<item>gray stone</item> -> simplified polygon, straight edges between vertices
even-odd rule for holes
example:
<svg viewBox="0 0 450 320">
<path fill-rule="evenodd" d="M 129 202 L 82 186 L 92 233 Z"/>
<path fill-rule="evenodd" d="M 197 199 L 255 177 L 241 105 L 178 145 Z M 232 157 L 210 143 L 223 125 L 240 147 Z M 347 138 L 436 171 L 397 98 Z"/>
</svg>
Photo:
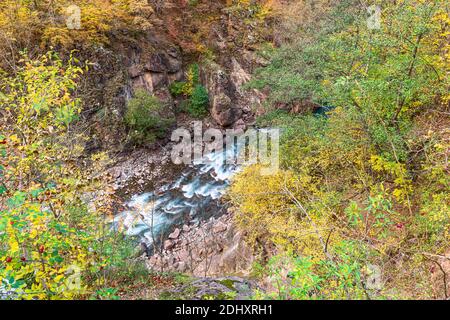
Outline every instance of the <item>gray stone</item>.
<svg viewBox="0 0 450 320">
<path fill-rule="evenodd" d="M 153 88 L 155 88 L 155 89 L 163 87 L 168 84 L 168 80 L 166 75 L 163 73 L 157 73 L 151 72 L 153 73 L 150 73 L 152 81 Z"/>
<path fill-rule="evenodd" d="M 164 246 L 163 244 L 164 250 L 169 250 L 173 248 L 175 244 L 174 243 L 174 242 L 170 240 L 166 240 L 165 242 L 164 240 Z"/>
<path fill-rule="evenodd" d="M 177 228 L 170 234 L 169 235 L 169 239 L 178 239 L 178 236 L 179 238 L 181 232 L 179 228 Z"/>
<path fill-rule="evenodd" d="M 161 73 L 166 71 L 166 63 L 164 55 L 160 53 L 155 53 L 157 54 L 152 55 L 149 60 L 144 66 L 145 70 L 157 73 Z"/>
<path fill-rule="evenodd" d="M 140 76 L 141 74 L 141 69 L 139 65 L 132 65 L 128 70 L 129 74 L 131 78 L 136 78 Z"/>
<path fill-rule="evenodd" d="M 188 250 L 184 249 L 182 250 L 178 253 L 178 259 L 183 262 L 187 262 L 190 256 Z"/>
<path fill-rule="evenodd" d="M 167 65 L 167 71 L 170 73 L 176 73 L 181 70 L 182 66 L 182 62 L 180 60 L 172 58 L 173 57 L 168 57 L 166 67 Z"/>
</svg>

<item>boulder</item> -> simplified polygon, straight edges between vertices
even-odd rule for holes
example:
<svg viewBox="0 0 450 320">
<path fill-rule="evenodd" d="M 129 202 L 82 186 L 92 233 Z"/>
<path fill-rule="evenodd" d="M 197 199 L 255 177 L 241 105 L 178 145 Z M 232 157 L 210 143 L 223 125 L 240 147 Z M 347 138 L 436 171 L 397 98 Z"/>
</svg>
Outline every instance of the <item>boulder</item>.
<svg viewBox="0 0 450 320">
<path fill-rule="evenodd" d="M 135 64 L 128 68 L 129 75 L 131 78 L 135 78 L 140 76 L 141 74 L 141 70 L 140 66 Z"/>
<path fill-rule="evenodd" d="M 223 232 L 227 230 L 227 226 L 224 222 L 220 221 L 214 225 L 213 228 L 213 232 L 215 233 L 219 233 Z"/>
<path fill-rule="evenodd" d="M 173 241 L 169 240 L 165 240 L 163 246 L 164 250 L 169 250 L 173 248 L 175 244 Z"/>
<path fill-rule="evenodd" d="M 232 83 L 236 90 L 240 95 L 244 94 L 244 92 L 243 85 L 250 80 L 250 76 L 242 67 L 237 61 L 235 58 L 231 58 L 232 71 L 230 75 L 230 82 Z"/>
<path fill-rule="evenodd" d="M 257 290 L 262 291 L 255 281 L 235 276 L 229 276 L 231 277 L 209 278 L 210 277 L 198 279 L 174 288 L 167 292 L 173 297 L 177 299 L 204 300 L 204 299 L 223 300 L 231 297 L 235 300 L 250 300 Z"/>
<path fill-rule="evenodd" d="M 160 53 L 155 53 L 157 54 L 154 54 L 150 57 L 148 62 L 144 65 L 145 70 L 148 71 L 157 73 L 161 73 L 166 71 L 167 69 L 166 64 L 166 60 L 164 54 Z"/>
<path fill-rule="evenodd" d="M 244 131 L 246 130 L 247 126 L 244 120 L 242 119 L 240 119 L 235 122 L 233 127 L 235 130 Z"/>
<path fill-rule="evenodd" d="M 180 235 L 181 232 L 179 228 L 177 228 L 170 234 L 169 235 L 169 239 L 178 239 Z"/>
<path fill-rule="evenodd" d="M 206 66 L 202 71 L 202 77 L 206 84 L 210 98 L 211 106 L 210 112 L 213 119 L 222 127 L 232 127 L 237 121 L 242 120 L 246 123 L 252 122 L 253 112 L 252 107 L 257 108 L 261 103 L 261 94 L 255 90 L 250 91 L 244 90 L 244 84 L 250 79 L 250 75 L 235 58 L 232 58 L 223 64 L 228 67 L 226 68 L 221 65 L 213 64 Z"/>
<path fill-rule="evenodd" d="M 221 92 L 215 95 L 214 94 L 212 105 L 211 114 L 215 121 L 220 125 L 224 127 L 229 126 L 235 121 L 235 113 L 232 107 L 232 103 L 230 97 L 225 94 L 225 93 Z"/>
<path fill-rule="evenodd" d="M 169 56 L 168 55 L 166 62 L 166 67 L 168 72 L 171 73 L 176 73 L 181 70 L 182 66 L 182 61 L 178 59 L 175 59 Z"/>
</svg>

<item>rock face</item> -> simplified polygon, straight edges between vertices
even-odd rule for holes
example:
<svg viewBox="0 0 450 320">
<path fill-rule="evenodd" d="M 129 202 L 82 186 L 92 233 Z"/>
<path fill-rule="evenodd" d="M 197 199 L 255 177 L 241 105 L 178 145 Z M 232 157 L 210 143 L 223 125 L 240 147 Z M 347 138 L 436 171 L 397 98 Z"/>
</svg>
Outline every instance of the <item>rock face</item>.
<svg viewBox="0 0 450 320">
<path fill-rule="evenodd" d="M 215 94 L 213 90 L 212 97 L 212 105 L 211 114 L 215 121 L 216 120 L 218 124 L 224 127 L 229 126 L 236 121 L 239 117 L 241 113 L 239 109 L 233 107 L 231 99 L 226 93 L 219 91 Z"/>
<path fill-rule="evenodd" d="M 447 279 L 446 276 L 450 274 L 450 250 L 447 250 L 446 253 L 437 259 L 432 263 L 430 263 L 430 268 L 431 280 L 435 298 L 438 299 L 450 299 L 450 283 Z"/>
<path fill-rule="evenodd" d="M 273 42 L 272 22 L 258 18 L 250 24 L 243 17 L 248 14 L 240 10 L 228 10 L 235 5 L 227 1 L 201 1 L 194 6 L 183 0 L 168 0 L 166 1 L 150 1 L 147 17 L 149 21 L 140 21 L 145 27 L 139 32 L 126 34 L 111 32 L 111 42 L 106 46 L 100 46 L 93 52 L 89 51 L 86 58 L 93 63 L 89 71 L 88 82 L 81 84 L 80 91 L 87 91 L 85 104 L 89 110 L 85 110 L 86 118 L 93 122 L 91 139 L 86 145 L 87 151 L 107 150 L 113 153 L 119 153 L 131 146 L 127 142 L 129 130 L 123 120 L 127 110 L 127 102 L 133 95 L 137 88 L 141 88 L 158 97 L 167 105 L 170 112 L 181 111 L 177 107 L 178 99 L 173 99 L 168 91 L 171 82 L 184 80 L 186 68 L 191 62 L 198 62 L 201 68 L 201 76 L 202 84 L 209 89 L 211 116 L 204 121 L 211 121 L 214 127 L 232 127 L 253 124 L 255 114 L 264 112 L 260 104 L 265 95 L 255 90 L 244 90 L 244 86 L 255 69 L 268 63 L 265 59 L 255 53 L 262 43 Z M 187 115 L 177 112 L 176 117 L 178 125 L 182 126 Z"/>
<path fill-rule="evenodd" d="M 220 126 L 225 127 L 235 126 L 238 121 L 246 123 L 253 123 L 255 110 L 261 109 L 261 102 L 264 97 L 262 93 L 256 90 L 252 90 L 248 91 L 244 89 L 244 85 L 250 80 L 250 75 L 237 60 L 236 58 L 232 57 L 223 62 L 224 66 L 214 63 L 210 64 L 204 68 L 204 80 L 209 93 L 211 104 L 211 116 Z M 249 64 L 249 61 L 244 61 L 245 64 Z"/>
<path fill-rule="evenodd" d="M 202 14 L 212 13 L 215 18 L 208 23 L 196 21 L 196 16 L 189 12 L 192 8 L 186 8 L 186 2 L 176 4 L 171 1 L 165 1 L 161 9 L 156 9 L 152 22 L 154 26 L 146 35 L 145 40 L 137 43 L 129 52 L 127 62 L 129 81 L 131 92 L 138 88 L 142 88 L 159 97 L 163 96 L 168 105 L 175 107 L 176 101 L 166 96 L 171 82 L 184 80 L 186 66 L 195 61 L 199 62 L 201 82 L 208 89 L 210 105 L 210 114 L 216 125 L 224 128 L 235 127 L 238 121 L 250 124 L 254 122 L 255 113 L 261 113 L 264 94 L 256 90 L 247 90 L 243 87 L 251 78 L 251 74 L 256 68 L 268 64 L 265 60 L 256 54 L 257 45 L 270 39 L 262 39 L 255 27 L 250 28 L 244 23 L 239 15 L 230 14 L 223 10 L 226 4 L 219 2 L 202 5 Z M 214 54 L 214 59 L 198 59 L 198 46 L 185 39 L 196 39 L 200 34 L 198 30 L 204 28 L 205 24 L 209 25 L 207 29 L 202 31 L 202 46 L 209 47 Z"/>
<path fill-rule="evenodd" d="M 220 127 L 230 127 L 235 125 L 239 121 L 246 123 L 251 123 L 254 119 L 254 110 L 261 107 L 261 102 L 264 97 L 263 94 L 255 90 L 246 91 L 243 86 L 250 80 L 250 75 L 236 59 L 232 57 L 222 62 L 223 65 L 212 63 L 201 67 L 202 81 L 208 90 L 210 103 L 210 112 L 211 116 Z M 173 100 L 168 91 L 169 85 L 174 81 L 180 81 L 184 79 L 183 65 L 181 54 L 175 49 L 169 49 L 166 51 L 154 53 L 148 57 L 137 56 L 135 62 L 128 69 L 132 87 L 135 90 L 139 88 L 144 89 L 150 93 L 156 95 L 163 101 L 173 106 Z M 249 55 L 246 59 L 253 59 Z M 246 65 L 250 62 L 242 62 Z"/>
<path fill-rule="evenodd" d="M 150 93 L 159 96 L 164 91 L 164 101 L 171 101 L 170 93 L 169 96 L 167 88 L 171 81 L 180 80 L 183 78 L 182 64 L 183 66 L 181 55 L 179 51 L 173 47 L 169 47 L 168 49 L 159 51 L 151 54 L 143 55 L 136 52 L 132 63 L 128 69 L 128 72 L 131 79 L 131 85 L 134 90 L 140 88 L 147 90 Z"/>
<path fill-rule="evenodd" d="M 202 277 L 229 274 L 236 274 L 247 275 L 254 260 L 254 255 L 251 249 L 245 244 L 242 233 L 236 230 L 232 221 L 232 215 L 229 213 L 216 219 L 213 218 L 196 226 L 184 226 L 181 231 L 178 227 L 163 244 L 162 250 L 157 250 L 150 258 L 147 264 L 149 268 L 158 271 L 176 271 Z"/>
<path fill-rule="evenodd" d="M 225 58 L 219 63 L 211 63 L 201 66 L 201 78 L 209 93 L 210 111 L 211 116 L 220 127 L 235 127 L 237 122 L 252 123 L 254 119 L 254 111 L 261 107 L 261 102 L 265 96 L 257 90 L 246 91 L 243 86 L 250 80 L 250 75 L 242 65 L 250 65 L 255 56 L 249 55 L 244 55 L 242 64 L 234 57 Z M 175 81 L 180 81 L 184 78 L 182 54 L 175 48 L 169 47 L 169 49 L 156 52 L 148 56 L 135 53 L 131 64 L 128 68 L 128 73 L 131 80 L 131 86 L 132 90 L 143 89 L 155 95 L 172 108 L 174 108 L 174 102 L 168 90 L 171 83 Z"/>
</svg>

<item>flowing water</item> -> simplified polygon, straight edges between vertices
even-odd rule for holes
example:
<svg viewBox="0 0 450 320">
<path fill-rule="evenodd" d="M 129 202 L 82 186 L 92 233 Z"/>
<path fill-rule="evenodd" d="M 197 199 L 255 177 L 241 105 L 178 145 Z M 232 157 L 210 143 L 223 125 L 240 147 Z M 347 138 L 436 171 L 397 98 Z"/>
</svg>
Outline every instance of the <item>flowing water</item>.
<svg viewBox="0 0 450 320">
<path fill-rule="evenodd" d="M 126 205 L 128 209 L 114 218 L 114 227 L 124 227 L 128 236 L 136 236 L 148 245 L 167 236 L 175 226 L 189 222 L 194 223 L 213 216 L 218 216 L 224 213 L 225 207 L 221 201 L 232 176 L 240 169 L 234 164 L 227 164 L 225 160 L 235 154 L 236 150 L 231 148 L 220 153 L 212 153 L 204 156 L 200 165 L 188 165 L 174 181 L 152 192 L 134 195 Z"/>
</svg>

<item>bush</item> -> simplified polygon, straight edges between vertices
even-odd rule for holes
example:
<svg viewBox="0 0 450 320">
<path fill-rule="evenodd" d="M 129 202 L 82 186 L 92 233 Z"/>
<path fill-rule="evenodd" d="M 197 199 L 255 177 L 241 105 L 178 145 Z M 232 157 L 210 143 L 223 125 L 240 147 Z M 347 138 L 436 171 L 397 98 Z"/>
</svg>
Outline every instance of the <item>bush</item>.
<svg viewBox="0 0 450 320">
<path fill-rule="evenodd" d="M 3 0 L 0 3 L 0 50 L 1 56 L 0 63 L 4 69 L 15 63 L 13 57 L 26 47 L 31 51 L 39 51 L 44 48 L 57 47 L 61 53 L 67 54 L 73 49 L 82 47 L 86 50 L 95 50 L 96 46 L 108 45 L 112 39 L 112 35 L 124 30 L 133 34 L 145 30 L 149 24 L 147 17 L 152 14 L 153 8 L 143 0 L 97 1 L 90 0 L 56 1 L 51 0 L 29 1 Z M 66 25 L 66 20 L 69 16 L 76 17 L 77 10 L 69 10 L 71 5 L 79 7 L 81 29 L 69 29 Z"/>
<path fill-rule="evenodd" d="M 185 87 L 186 86 L 186 82 L 182 81 L 176 81 L 172 83 L 171 83 L 169 87 L 169 90 L 172 95 L 172 96 L 176 97 L 182 95 Z"/>
<path fill-rule="evenodd" d="M 259 298 L 269 299 L 302 300 L 359 299 L 365 299 L 369 293 L 365 288 L 366 283 L 364 277 L 368 271 L 371 272 L 372 270 L 360 262 L 361 256 L 365 256 L 365 252 L 370 250 L 362 244 L 356 243 L 349 241 L 343 241 L 330 248 L 334 255 L 334 260 L 324 259 L 318 259 L 308 256 L 297 256 L 290 254 L 280 254 L 270 258 L 265 268 L 261 272 L 270 278 L 276 291 L 267 294 L 263 294 Z M 387 298 L 375 291 L 371 292 L 371 298 L 380 299 Z"/>
<path fill-rule="evenodd" d="M 187 81 L 179 82 L 174 82 L 170 85 L 169 89 L 172 95 L 176 97 L 182 95 L 190 99 L 188 101 L 184 101 L 181 105 L 181 109 L 187 112 L 192 116 L 198 118 L 206 116 L 208 112 L 208 106 L 209 100 L 208 93 L 205 87 L 200 84 L 199 68 L 198 64 L 191 64 L 188 69 L 187 76 Z"/>
<path fill-rule="evenodd" d="M 187 107 L 187 111 L 191 116 L 199 118 L 205 116 L 208 112 L 208 106 L 209 100 L 208 93 L 205 87 L 201 85 L 196 85 L 193 91 Z"/>
<path fill-rule="evenodd" d="M 91 155 L 93 166 L 82 165 L 81 157 L 87 137 L 76 131 L 74 121 L 80 113 L 80 100 L 76 99 L 75 94 L 82 70 L 76 65 L 75 57 L 64 63 L 55 52 L 50 52 L 34 60 L 23 54 L 21 63 L 17 65 L 17 73 L 13 75 L 0 74 L 0 110 L 11 109 L 0 121 L 2 132 L 0 136 L 0 253 L 0 299 L 67 299 L 80 298 L 94 288 L 96 284 L 87 282 L 84 276 L 89 272 L 100 274 L 107 256 L 100 250 L 96 251 L 96 247 L 105 237 L 104 217 L 112 213 L 111 206 L 112 200 L 111 193 L 106 191 L 101 195 L 94 195 L 97 190 L 105 190 L 109 181 L 104 177 L 94 177 L 97 173 L 103 171 L 109 161 L 106 154 L 100 153 Z M 88 194 L 95 198 L 95 207 L 86 205 Z"/>
<path fill-rule="evenodd" d="M 128 102 L 127 109 L 124 120 L 130 131 L 129 135 L 132 142 L 138 144 L 152 143 L 159 138 L 163 138 L 168 128 L 173 122 L 173 118 L 163 114 L 164 110 L 164 105 L 155 97 L 149 94 L 144 90 L 141 89 L 136 91 L 135 96 Z"/>
<path fill-rule="evenodd" d="M 187 81 L 182 81 L 180 82 L 176 81 L 171 84 L 169 88 L 170 91 L 173 96 L 183 95 L 187 97 L 191 97 L 195 88 L 200 82 L 200 73 L 198 64 L 192 64 L 188 66 L 187 77 Z"/>
<path fill-rule="evenodd" d="M 259 126 L 275 126 L 283 128 L 280 143 L 280 172 L 270 176 L 261 176 L 258 165 L 246 167 L 234 177 L 228 194 L 235 211 L 235 221 L 248 234 L 247 239 L 253 245 L 272 243 L 277 252 L 286 252 L 298 259 L 290 264 L 280 264 L 291 273 L 278 287 L 279 297 L 298 299 L 365 298 L 414 298 L 447 297 L 448 280 L 440 278 L 440 288 L 436 290 L 436 275 L 429 277 L 430 262 L 439 263 L 430 259 L 447 251 L 450 231 L 448 202 L 442 200 L 449 197 L 447 161 L 448 140 L 440 111 L 447 110 L 449 99 L 444 65 L 433 61 L 444 61 L 446 41 L 438 31 L 447 17 L 443 1 L 426 1 L 408 0 L 399 4 L 390 2 L 383 7 L 384 21 L 394 21 L 375 32 L 366 28 L 365 10 L 352 0 L 333 8 L 330 20 L 308 37 L 299 30 L 295 39 L 272 52 L 271 63 L 255 73 L 252 84 L 256 88 L 271 88 L 266 102 L 275 109 L 280 105 L 308 98 L 335 108 L 327 113 L 327 117 L 316 117 L 311 115 L 293 116 L 277 110 L 258 119 Z M 377 267 L 386 277 L 372 286 Z M 360 244 L 371 244 L 360 248 Z"/>
</svg>

